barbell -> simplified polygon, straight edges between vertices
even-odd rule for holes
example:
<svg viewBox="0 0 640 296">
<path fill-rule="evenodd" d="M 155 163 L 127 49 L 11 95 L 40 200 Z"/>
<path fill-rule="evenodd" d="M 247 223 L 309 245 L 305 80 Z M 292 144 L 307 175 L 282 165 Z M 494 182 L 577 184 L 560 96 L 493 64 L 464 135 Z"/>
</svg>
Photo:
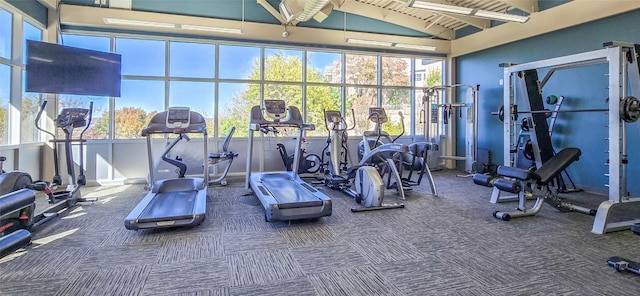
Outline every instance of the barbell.
<svg viewBox="0 0 640 296">
<path fill-rule="evenodd" d="M 637 121 L 640 117 L 640 100 L 632 96 L 628 96 L 620 101 L 620 115 L 622 120 L 629 123 Z M 594 112 L 608 112 L 610 109 L 587 109 L 565 110 L 557 110 L 555 111 L 547 109 L 543 110 L 525 111 L 518 111 L 517 105 L 511 105 L 511 109 L 512 121 L 516 121 L 518 118 L 517 114 L 545 114 L 548 119 L 554 112 L 565 113 Z M 504 121 L 504 105 L 502 105 L 497 112 L 492 112 L 491 115 L 497 115 L 500 121 Z"/>
</svg>

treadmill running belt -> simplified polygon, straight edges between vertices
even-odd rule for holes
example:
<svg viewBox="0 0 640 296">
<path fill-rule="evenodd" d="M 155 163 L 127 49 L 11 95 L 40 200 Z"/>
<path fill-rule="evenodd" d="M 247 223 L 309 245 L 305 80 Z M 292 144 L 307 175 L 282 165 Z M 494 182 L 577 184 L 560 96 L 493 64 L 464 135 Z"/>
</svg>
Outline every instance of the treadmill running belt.
<svg viewBox="0 0 640 296">
<path fill-rule="evenodd" d="M 140 223 L 149 222 L 183 219 L 188 219 L 193 217 L 194 205 L 198 191 L 177 191 L 175 192 L 161 192 L 155 195 L 151 202 L 147 206 L 138 219 Z"/>
<path fill-rule="evenodd" d="M 260 180 L 266 188 L 270 191 L 273 196 L 279 203 L 281 208 L 295 207 L 318 206 L 322 206 L 322 200 L 317 197 L 299 184 L 287 172 L 282 174 L 265 174 L 261 176 Z"/>
</svg>

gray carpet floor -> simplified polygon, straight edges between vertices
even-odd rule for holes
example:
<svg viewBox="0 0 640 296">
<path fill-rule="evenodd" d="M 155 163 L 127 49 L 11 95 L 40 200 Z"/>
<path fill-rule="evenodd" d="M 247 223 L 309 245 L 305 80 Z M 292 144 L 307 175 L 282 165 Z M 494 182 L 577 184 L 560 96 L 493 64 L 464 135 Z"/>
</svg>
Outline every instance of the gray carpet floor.
<svg viewBox="0 0 640 296">
<path fill-rule="evenodd" d="M 33 244 L 21 252 L 0 259 L 0 295 L 362 295 L 640 295 L 640 277 L 627 273 L 619 273 L 607 265 L 607 258 L 614 255 L 640 260 L 640 237 L 627 230 L 599 236 L 591 233 L 593 217 L 577 213 L 560 212 L 546 204 L 538 215 L 506 222 L 492 218 L 492 211 L 513 209 L 516 203 L 489 204 L 491 189 L 473 184 L 472 179 L 456 177 L 459 171 L 442 170 L 433 173 L 440 196 L 428 195 L 425 182 L 407 196 L 404 209 L 356 213 L 349 211 L 355 202 L 345 195 L 316 185 L 333 198 L 333 215 L 315 221 L 265 222 L 263 209 L 243 186 L 243 180 L 231 180 L 228 186 L 210 188 L 206 220 L 202 225 L 188 229 L 133 231 L 124 229 L 124 218 L 146 193 L 142 185 L 107 186 L 82 189 L 85 196 L 99 198 L 98 202 L 77 207 L 35 232 Z M 594 207 L 607 198 L 582 193 L 572 193 L 571 198 Z M 396 201 L 392 194 L 386 201 Z"/>
</svg>

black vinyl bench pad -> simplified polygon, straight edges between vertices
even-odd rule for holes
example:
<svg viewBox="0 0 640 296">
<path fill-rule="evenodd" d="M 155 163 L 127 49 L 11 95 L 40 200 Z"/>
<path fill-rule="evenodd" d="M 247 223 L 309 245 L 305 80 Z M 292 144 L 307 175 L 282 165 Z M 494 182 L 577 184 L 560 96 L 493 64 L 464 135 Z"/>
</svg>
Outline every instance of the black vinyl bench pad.
<svg viewBox="0 0 640 296">
<path fill-rule="evenodd" d="M 581 154 L 581 150 L 577 148 L 565 148 L 555 155 L 541 166 L 540 168 L 534 171 L 513 167 L 502 166 L 498 167 L 497 173 L 502 176 L 514 178 L 520 180 L 528 180 L 532 179 L 537 180 L 539 185 L 546 185 L 556 176 L 568 167 L 572 163 L 579 159 Z"/>
</svg>

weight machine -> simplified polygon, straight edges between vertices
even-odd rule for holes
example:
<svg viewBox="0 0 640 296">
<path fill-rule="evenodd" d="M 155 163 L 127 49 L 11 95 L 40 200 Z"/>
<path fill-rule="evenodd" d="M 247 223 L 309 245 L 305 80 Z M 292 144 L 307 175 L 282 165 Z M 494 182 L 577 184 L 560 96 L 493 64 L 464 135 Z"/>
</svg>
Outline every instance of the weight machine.
<svg viewBox="0 0 640 296">
<path fill-rule="evenodd" d="M 534 102 L 541 102 L 540 91 L 556 71 L 599 64 L 608 64 L 608 127 L 608 151 L 609 155 L 608 168 L 608 200 L 601 203 L 597 211 L 592 230 L 593 233 L 600 234 L 613 231 L 629 229 L 631 225 L 640 221 L 640 219 L 612 222 L 615 213 L 612 209 L 624 208 L 640 203 L 640 198 L 629 196 L 627 188 L 627 146 L 626 131 L 627 123 L 635 122 L 640 116 L 640 101 L 630 94 L 640 95 L 640 67 L 638 66 L 640 45 L 615 42 L 606 42 L 603 49 L 561 57 L 527 63 L 518 65 L 504 64 L 504 106 L 513 106 L 517 101 L 515 87 L 517 83 L 525 83 L 528 90 L 526 94 Z M 513 108 L 504 108 L 504 166 L 512 166 L 514 145 L 516 136 L 516 127 L 518 110 Z M 530 127 L 534 146 L 551 145 L 547 125 L 545 113 L 549 112 L 532 103 L 531 110 L 523 111 L 531 113 L 532 123 Z M 543 162 L 553 157 L 553 152 L 534 149 L 534 155 L 537 162 Z M 536 69 L 551 68 L 542 80 L 538 80 Z M 575 110 L 579 112 L 603 111 L 605 110 Z M 535 163 L 539 168 L 543 163 Z"/>
<path fill-rule="evenodd" d="M 424 124 L 424 133 L 425 141 L 433 143 L 430 154 L 426 162 L 431 170 L 437 170 L 442 168 L 441 160 L 459 160 L 465 162 L 464 169 L 467 173 L 472 173 L 476 171 L 475 167 L 477 158 L 477 140 L 478 129 L 477 125 L 478 103 L 478 97 L 479 85 L 453 84 L 455 85 L 443 85 L 430 87 L 423 90 L 424 94 L 422 98 L 423 102 L 423 110 L 420 111 L 420 123 Z M 466 109 L 465 156 L 449 155 L 444 154 L 447 150 L 447 143 L 453 143 L 454 139 L 445 139 L 446 133 L 452 133 L 455 127 L 448 127 L 452 115 L 456 114 L 462 119 L 462 109 Z M 440 93 L 447 91 L 453 91 L 460 88 L 466 88 L 467 91 L 463 102 L 457 103 L 447 103 L 444 96 Z"/>
</svg>

